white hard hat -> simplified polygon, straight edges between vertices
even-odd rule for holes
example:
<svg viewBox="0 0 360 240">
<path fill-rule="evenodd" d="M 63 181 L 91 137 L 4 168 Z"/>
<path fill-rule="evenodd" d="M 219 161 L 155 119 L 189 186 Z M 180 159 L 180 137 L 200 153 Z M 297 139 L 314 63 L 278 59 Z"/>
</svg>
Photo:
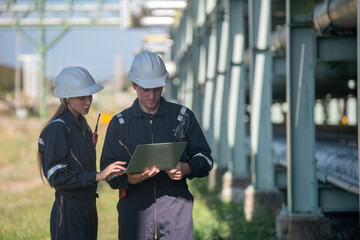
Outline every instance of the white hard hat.
<svg viewBox="0 0 360 240">
<path fill-rule="evenodd" d="M 163 61 L 156 53 L 144 51 L 136 56 L 132 64 L 128 75 L 131 81 L 135 83 L 145 89 L 151 88 L 164 87 L 167 83 L 169 74 L 167 70 Z"/>
<path fill-rule="evenodd" d="M 96 84 L 93 78 L 90 74 L 85 68 L 76 66 L 77 67 L 67 67 L 63 69 L 55 79 L 55 87 L 53 93 L 55 97 L 62 98 L 67 98 L 83 96 L 88 96 L 98 92 L 103 89 L 103 86 Z"/>
</svg>

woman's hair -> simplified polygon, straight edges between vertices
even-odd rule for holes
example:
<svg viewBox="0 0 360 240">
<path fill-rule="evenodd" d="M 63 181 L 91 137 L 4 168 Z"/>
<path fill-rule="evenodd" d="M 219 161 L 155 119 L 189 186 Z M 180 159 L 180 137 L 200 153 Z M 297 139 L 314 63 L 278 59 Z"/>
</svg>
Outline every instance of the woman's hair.
<svg viewBox="0 0 360 240">
<path fill-rule="evenodd" d="M 60 98 L 60 102 L 61 102 L 58 108 L 54 114 L 46 123 L 41 132 L 42 132 L 47 125 L 52 121 L 58 117 L 63 114 L 67 111 L 67 104 L 64 98 Z M 42 166 L 42 162 L 43 160 L 39 150 L 37 152 L 37 161 L 38 167 L 42 181 L 44 182 L 44 176 Z"/>
</svg>

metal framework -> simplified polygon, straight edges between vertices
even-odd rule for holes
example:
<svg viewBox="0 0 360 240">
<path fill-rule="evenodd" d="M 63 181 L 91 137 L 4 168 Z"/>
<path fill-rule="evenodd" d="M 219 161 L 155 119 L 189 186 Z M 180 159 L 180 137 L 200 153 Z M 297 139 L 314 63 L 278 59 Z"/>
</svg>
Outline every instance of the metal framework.
<svg viewBox="0 0 360 240">
<path fill-rule="evenodd" d="M 114 26 L 129 27 L 128 0 L 118 2 L 110 1 L 100 0 L 95 3 L 83 2 L 71 0 L 67 1 L 55 1 L 35 0 L 30 2 L 10 0 L 6 0 L 0 6 L 0 28 L 15 28 L 19 34 L 35 48 L 40 54 L 40 99 L 39 114 L 41 118 L 45 118 L 46 114 L 46 103 L 45 56 L 47 51 L 59 40 L 60 40 L 71 27 L 95 27 Z M 54 28 L 60 28 L 60 32 L 52 39 L 46 41 L 45 37 L 46 29 L 51 27 Z M 38 29 L 39 33 L 39 37 L 37 41 L 27 33 L 24 29 Z"/>
<path fill-rule="evenodd" d="M 40 101 L 39 114 L 41 118 L 45 118 L 46 112 L 45 108 L 46 104 L 45 56 L 47 51 L 59 40 L 63 37 L 68 30 L 73 27 L 117 27 L 124 28 L 144 26 L 166 26 L 174 23 L 178 10 L 184 9 L 187 5 L 186 1 L 153 1 L 143 0 L 139 1 L 121 0 L 99 0 L 95 1 L 87 0 L 34 0 L 30 1 L 18 0 L 5 0 L 0 3 L 0 28 L 13 28 L 40 53 L 41 60 L 40 63 Z M 55 28 L 60 29 L 59 33 L 51 39 L 46 39 L 46 29 Z M 27 33 L 25 29 L 34 29 L 39 31 L 39 38 L 35 39 Z"/>
<path fill-rule="evenodd" d="M 45 1 L 43 0 L 33 1 L 29 4 L 21 1 L 7 0 L 0 5 L 1 18 L 0 19 L 0 27 L 39 27 L 40 25 L 46 27 L 73 26 L 116 26 L 127 27 L 129 23 L 127 11 L 126 12 L 127 1 L 118 1 L 115 3 L 112 1 L 100 0 L 95 3 L 83 2 L 78 4 L 76 0 L 64 1 Z"/>
<path fill-rule="evenodd" d="M 277 219 L 277 233 L 295 237 L 297 227 L 287 227 L 292 224 L 305 223 L 297 239 L 312 239 L 305 236 L 328 233 L 329 220 L 323 217 L 323 213 L 334 212 L 350 212 L 359 211 L 358 154 L 352 146 L 343 150 L 338 141 L 335 146 L 316 135 L 314 107 L 316 101 L 329 94 L 334 101 L 338 97 L 346 98 L 349 104 L 349 96 L 355 91 L 349 85 L 345 87 L 343 83 L 354 82 L 359 74 L 359 62 L 356 73 L 356 60 L 359 56 L 359 47 L 356 55 L 356 44 L 359 44 L 359 35 L 354 32 L 356 11 L 359 21 L 359 11 L 354 0 L 331 0 L 316 4 L 313 0 L 304 1 L 232 0 L 213 1 L 193 0 L 188 5 L 178 27 L 171 32 L 174 40 L 173 55 L 178 66 L 177 71 L 179 82 L 177 96 L 194 109 L 198 114 L 202 113 L 202 124 L 216 163 L 215 180 L 223 184 L 223 189 L 229 185 L 229 175 L 241 185 L 250 174 L 254 192 L 268 194 L 273 188 L 287 191 L 287 201 Z M 275 117 L 270 114 L 278 102 L 286 104 L 286 109 L 279 110 L 286 112 L 286 121 L 281 125 L 272 125 L 270 117 Z M 248 159 L 243 155 L 237 154 L 240 150 L 251 153 L 251 169 L 247 169 Z M 190 90 L 194 92 L 192 102 L 186 102 L 182 97 Z M 244 120 L 250 119 L 249 130 L 250 139 L 244 131 Z M 229 187 L 223 196 L 231 198 L 236 189 L 231 193 Z M 337 117 L 335 124 L 341 129 L 342 124 Z M 342 70 L 338 71 L 333 67 L 342 65 Z M 350 178 L 348 172 L 354 173 L 355 178 Z M 224 122 L 223 116 L 227 116 L 228 123 Z M 190 70 L 194 72 L 191 76 L 187 74 Z M 228 48 L 224 47 L 223 42 L 227 42 Z M 243 26 L 248 24 L 248 32 Z M 251 147 L 244 147 L 244 142 Z M 334 114 L 340 115 L 337 109 Z M 230 11 L 226 8 L 230 4 Z M 329 149 L 334 149 L 335 154 Z"/>
</svg>

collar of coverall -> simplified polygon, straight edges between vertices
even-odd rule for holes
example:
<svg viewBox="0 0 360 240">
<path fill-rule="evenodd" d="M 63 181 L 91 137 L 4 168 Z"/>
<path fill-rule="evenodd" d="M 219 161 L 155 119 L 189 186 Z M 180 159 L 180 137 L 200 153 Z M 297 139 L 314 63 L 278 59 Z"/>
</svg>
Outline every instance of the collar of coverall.
<svg viewBox="0 0 360 240">
<path fill-rule="evenodd" d="M 79 127 L 81 128 L 81 127 L 77 121 L 76 121 L 75 117 L 69 109 L 63 114 L 63 115 L 65 119 L 66 119 L 73 124 L 74 124 Z M 83 115 L 79 114 L 79 121 L 84 120 L 84 119 Z"/>
<path fill-rule="evenodd" d="M 138 99 L 136 99 L 133 104 L 132 107 L 132 114 L 136 117 L 141 117 L 148 116 L 150 115 L 141 110 L 139 106 Z M 167 114 L 168 110 L 168 103 L 162 96 L 160 100 L 160 105 L 158 111 L 153 115 L 163 116 Z"/>
</svg>

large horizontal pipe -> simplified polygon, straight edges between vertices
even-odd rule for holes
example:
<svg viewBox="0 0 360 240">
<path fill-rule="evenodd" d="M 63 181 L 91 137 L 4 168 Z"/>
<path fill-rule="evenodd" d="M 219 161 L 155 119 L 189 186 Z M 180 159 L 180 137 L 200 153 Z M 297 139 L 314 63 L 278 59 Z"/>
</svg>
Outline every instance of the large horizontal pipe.
<svg viewBox="0 0 360 240">
<path fill-rule="evenodd" d="M 319 4 L 315 6 L 314 13 L 314 24 L 316 29 L 319 34 L 325 31 L 330 29 L 345 30 L 355 30 L 357 26 L 357 0 L 330 0 Z M 272 33 L 272 43 L 271 48 L 275 55 L 279 55 L 284 56 L 286 48 L 286 28 L 282 26 L 282 28 Z"/>
<path fill-rule="evenodd" d="M 337 174 L 327 174 L 326 177 L 326 181 L 335 185 L 343 189 L 356 194 L 359 194 L 359 188 L 357 182 L 352 179 L 348 179 L 346 176 Z"/>
<path fill-rule="evenodd" d="M 335 30 L 348 29 L 355 30 L 357 26 L 357 0 L 329 0 L 318 4 L 315 6 L 314 17 L 314 22 L 316 30 L 320 33 L 324 32 L 328 30 Z"/>
<path fill-rule="evenodd" d="M 358 156 L 357 147 L 350 143 L 346 144 L 339 141 L 321 139 L 317 139 L 315 153 L 317 170 L 325 174 L 326 176 L 326 180 L 350 192 L 357 193 L 356 187 L 358 187 L 358 180 L 359 176 L 358 169 L 358 162 L 357 160 Z M 273 149 L 274 155 L 280 165 L 286 167 L 287 157 L 286 136 L 277 136 L 275 135 L 273 139 Z"/>
<path fill-rule="evenodd" d="M 348 89 L 348 80 L 357 78 L 357 73 L 356 56 L 348 59 L 323 59 L 322 53 L 327 51 L 322 51 L 321 45 L 327 48 L 329 41 L 318 38 L 317 66 L 315 70 L 316 78 L 316 97 L 320 98 L 329 93 L 333 96 L 345 96 L 349 94 L 356 95 L 356 89 Z M 351 30 L 356 29 L 357 23 L 357 0 L 329 0 L 316 5 L 314 11 L 314 24 L 318 34 L 328 30 Z M 275 56 L 281 56 L 278 58 L 274 58 L 274 77 L 273 96 L 275 100 L 285 100 L 285 61 L 280 59 L 285 56 L 286 50 L 286 27 L 282 28 L 272 33 L 272 41 L 271 48 Z M 354 47 L 354 54 L 356 47 L 356 38 L 352 39 L 345 39 L 347 49 Z M 335 53 L 333 56 L 340 55 Z M 352 55 L 347 53 L 347 56 Z"/>
</svg>

